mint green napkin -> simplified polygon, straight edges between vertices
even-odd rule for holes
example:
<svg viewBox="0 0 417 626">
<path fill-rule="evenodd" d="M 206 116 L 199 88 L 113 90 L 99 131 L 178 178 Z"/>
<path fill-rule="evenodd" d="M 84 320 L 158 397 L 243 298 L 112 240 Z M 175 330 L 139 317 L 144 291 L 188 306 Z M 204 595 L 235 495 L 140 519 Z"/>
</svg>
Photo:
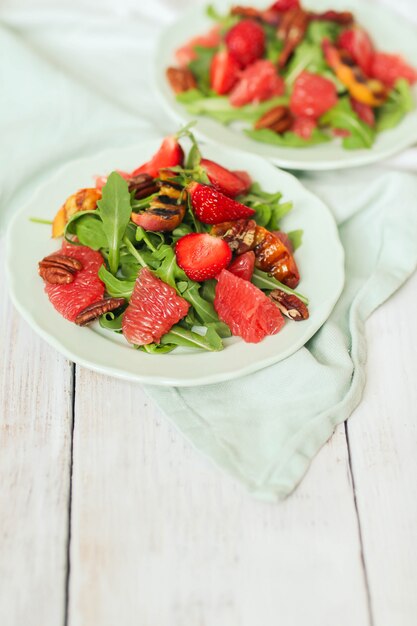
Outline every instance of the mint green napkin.
<svg viewBox="0 0 417 626">
<path fill-rule="evenodd" d="M 285 361 L 239 380 L 212 386 L 196 388 L 146 388 L 149 394 L 193 445 L 239 481 L 256 496 L 273 501 L 289 494 L 301 479 L 311 460 L 339 423 L 349 416 L 360 400 L 365 382 L 366 343 L 363 326 L 366 318 L 403 283 L 417 266 L 417 178 L 409 174 L 383 171 L 381 167 L 304 176 L 302 181 L 322 198 L 334 212 L 346 254 L 346 285 L 343 294 L 327 322 L 306 346 Z M 120 36 L 114 40 L 108 38 L 114 23 L 103 19 L 90 31 L 77 28 L 77 22 L 54 22 L 49 29 L 38 26 L 34 33 L 42 33 L 43 53 L 27 38 L 34 36 L 30 21 L 15 32 L 0 28 L 0 44 L 3 54 L 0 60 L 0 132 L 2 147 L 0 154 L 0 227 L 33 191 L 37 185 L 68 159 L 96 153 L 104 147 L 127 145 L 164 133 L 151 120 L 164 120 L 152 93 L 132 77 L 132 68 Z M 134 39 L 130 21 L 118 24 L 120 29 L 125 27 L 135 66 L 144 68 L 152 29 L 141 19 L 134 24 Z M 84 51 L 91 68 L 95 66 L 106 78 L 106 93 L 117 92 L 117 98 L 103 97 L 104 89 L 93 91 L 78 73 L 61 69 L 72 67 L 71 49 L 78 60 Z M 101 51 L 110 47 L 113 62 L 104 73 Z M 59 60 L 44 50 L 54 50 L 55 41 L 60 41 Z M 129 89 L 120 91 L 121 72 Z"/>
</svg>

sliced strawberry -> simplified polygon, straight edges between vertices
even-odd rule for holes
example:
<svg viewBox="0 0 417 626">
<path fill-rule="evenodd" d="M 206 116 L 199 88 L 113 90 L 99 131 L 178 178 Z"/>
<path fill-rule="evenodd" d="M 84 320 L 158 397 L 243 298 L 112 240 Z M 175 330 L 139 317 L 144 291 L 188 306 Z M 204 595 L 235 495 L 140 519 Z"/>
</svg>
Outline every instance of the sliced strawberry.
<svg viewBox="0 0 417 626">
<path fill-rule="evenodd" d="M 399 78 L 404 78 L 412 85 L 417 79 L 417 71 L 412 66 L 408 65 L 402 57 L 398 55 L 376 52 L 374 55 L 372 63 L 371 72 L 372 76 L 391 88 Z"/>
<path fill-rule="evenodd" d="M 229 93 L 229 92 L 238 80 L 239 65 L 232 55 L 226 50 L 222 50 L 214 55 L 210 67 L 210 86 L 217 94 L 222 95 Z"/>
<path fill-rule="evenodd" d="M 206 233 L 191 233 L 179 239 L 175 246 L 175 251 L 177 262 L 191 280 L 202 281 L 216 277 L 220 271 L 229 265 L 232 254 L 228 244 L 223 240 L 212 236 Z"/>
<path fill-rule="evenodd" d="M 272 4 L 273 5 L 269 8 L 274 11 L 285 12 L 291 9 L 300 7 L 300 3 L 299 0 L 277 0 Z"/>
<path fill-rule="evenodd" d="M 201 184 L 193 181 L 188 187 L 188 191 L 191 199 L 192 206 L 197 217 L 202 223 L 209 224 L 218 224 L 223 222 L 237 220 L 237 219 L 250 217 L 255 214 L 254 210 L 228 197 L 210 186 Z"/>
<path fill-rule="evenodd" d="M 146 173 L 153 177 L 157 177 L 160 169 L 167 168 L 183 164 L 184 153 L 182 148 L 175 137 L 176 136 L 168 136 L 163 141 L 159 149 L 152 158 L 131 173 L 132 178 L 142 173 Z"/>
<path fill-rule="evenodd" d="M 246 192 L 248 188 L 247 180 L 243 180 L 240 176 L 215 162 L 207 159 L 202 159 L 200 164 L 206 172 L 211 183 L 217 190 L 230 197 L 233 198 Z"/>
<path fill-rule="evenodd" d="M 249 251 L 236 257 L 227 269 L 233 274 L 245 280 L 251 280 L 254 271 L 255 263 L 255 254 L 253 251 Z"/>
<path fill-rule="evenodd" d="M 291 130 L 300 137 L 307 140 L 311 138 L 313 132 L 317 125 L 316 121 L 312 118 L 307 117 L 296 117 L 292 123 Z"/>
<path fill-rule="evenodd" d="M 232 172 L 241 180 L 244 185 L 244 189 L 241 193 L 243 194 L 248 193 L 250 189 L 252 184 L 252 180 L 248 172 L 239 170 L 236 170 Z"/>
<path fill-rule="evenodd" d="M 265 34 L 262 26 L 258 23 L 251 19 L 243 19 L 230 29 L 226 35 L 225 39 L 228 49 L 241 68 L 245 68 L 252 63 L 263 56 L 265 48 Z"/>
<path fill-rule="evenodd" d="M 328 110 L 337 104 L 337 93 L 334 83 L 323 77 L 306 71 L 302 71 L 296 79 L 290 101 L 290 109 L 294 116 L 305 117 L 309 117 L 315 119 L 321 116 Z"/>
<path fill-rule="evenodd" d="M 216 26 L 207 33 L 193 38 L 187 43 L 176 50 L 175 55 L 178 64 L 182 66 L 187 66 L 190 62 L 196 58 L 195 47 L 204 47 L 209 48 L 218 46 L 221 40 L 220 36 L 219 27 Z"/>
<path fill-rule="evenodd" d="M 368 77 L 371 73 L 372 61 L 374 53 L 374 48 L 370 38 L 364 29 L 358 26 L 356 26 L 343 31 L 338 38 L 338 46 L 349 52 L 356 63 Z"/>
<path fill-rule="evenodd" d="M 360 119 L 373 128 L 375 125 L 375 119 L 374 110 L 370 106 L 360 102 L 353 98 L 350 99 L 352 108 L 356 113 Z"/>
<path fill-rule="evenodd" d="M 268 60 L 258 60 L 245 69 L 241 74 L 238 82 L 230 94 L 230 103 L 234 106 L 239 107 L 252 102 L 260 102 L 271 98 L 283 94 L 285 90 L 285 83 L 281 76 L 278 75 L 276 68 L 272 62 Z"/>
</svg>

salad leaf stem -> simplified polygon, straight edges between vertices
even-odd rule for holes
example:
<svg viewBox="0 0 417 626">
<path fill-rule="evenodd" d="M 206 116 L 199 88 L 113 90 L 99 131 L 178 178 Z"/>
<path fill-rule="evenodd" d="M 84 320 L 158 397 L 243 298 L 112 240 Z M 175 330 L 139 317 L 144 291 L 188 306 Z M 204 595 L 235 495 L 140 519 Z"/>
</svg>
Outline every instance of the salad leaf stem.
<svg viewBox="0 0 417 626">
<path fill-rule="evenodd" d="M 252 282 L 258 287 L 263 290 L 269 290 L 280 289 L 286 293 L 294 295 L 298 297 L 304 304 L 308 305 L 308 298 L 288 287 L 270 275 L 258 269 L 255 269 L 252 278 Z"/>
<path fill-rule="evenodd" d="M 48 220 L 41 218 L 34 217 L 30 217 L 29 220 L 31 222 L 41 224 L 52 225 L 53 223 L 53 221 L 52 220 Z"/>
<path fill-rule="evenodd" d="M 146 267 L 148 266 L 139 252 L 126 236 L 123 238 L 123 242 L 129 251 L 136 259 L 142 267 Z"/>
</svg>

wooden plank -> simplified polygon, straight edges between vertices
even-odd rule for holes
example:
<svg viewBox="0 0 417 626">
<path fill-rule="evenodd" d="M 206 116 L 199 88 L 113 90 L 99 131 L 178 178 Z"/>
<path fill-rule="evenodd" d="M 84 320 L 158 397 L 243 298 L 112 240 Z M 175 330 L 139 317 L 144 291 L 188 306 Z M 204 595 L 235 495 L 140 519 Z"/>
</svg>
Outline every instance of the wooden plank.
<svg viewBox="0 0 417 626">
<path fill-rule="evenodd" d="M 34 334 L 14 309 L 5 294 L 4 274 L 0 274 L 0 291 L 3 295 L 0 301 L 1 352 L 0 363 L 0 623 L 5 626 L 18 626 L 33 624 L 56 626 L 63 623 L 64 613 L 67 556 L 66 545 L 68 522 L 68 496 L 71 429 L 71 365 Z"/>
<path fill-rule="evenodd" d="M 276 506 L 258 502 L 193 450 L 190 446 L 153 407 L 140 386 L 108 378 L 77 368 L 75 419 L 69 626 L 113 625 L 170 626 L 248 626 L 277 623 L 316 626 L 364 626 L 368 624 L 367 603 L 343 426 L 319 454 L 303 484 L 290 499 Z"/>
<path fill-rule="evenodd" d="M 417 361 L 417 274 L 369 320 L 367 327 L 369 354 L 367 367 L 368 379 L 363 402 L 348 424 L 349 439 L 366 562 L 373 607 L 375 626 L 415 626 L 417 613 L 417 405 L 416 383 Z"/>
</svg>

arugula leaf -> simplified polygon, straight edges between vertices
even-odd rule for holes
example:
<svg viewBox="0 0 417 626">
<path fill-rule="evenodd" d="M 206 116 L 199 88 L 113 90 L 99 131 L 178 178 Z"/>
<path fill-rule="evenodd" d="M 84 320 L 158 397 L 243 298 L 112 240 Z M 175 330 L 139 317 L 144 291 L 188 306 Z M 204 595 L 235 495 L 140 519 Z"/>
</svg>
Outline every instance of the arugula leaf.
<svg viewBox="0 0 417 626">
<path fill-rule="evenodd" d="M 211 4 L 206 7 L 206 15 L 213 20 L 220 24 L 222 33 L 228 30 L 233 26 L 239 21 L 239 16 L 231 15 L 230 13 L 223 15 L 218 12 L 214 5 Z"/>
<path fill-rule="evenodd" d="M 168 344 L 164 345 L 152 343 L 140 346 L 134 346 L 139 350 L 146 353 L 151 354 L 163 354 L 168 353 L 175 349 L 178 346 L 174 344 Z"/>
<path fill-rule="evenodd" d="M 322 40 L 325 38 L 329 39 L 332 43 L 336 41 L 343 27 L 339 24 L 333 21 L 323 20 L 312 20 L 309 25 L 306 34 L 306 38 L 313 44 L 317 45 L 321 45 Z"/>
<path fill-rule="evenodd" d="M 213 328 L 208 328 L 205 336 L 200 335 L 200 334 L 184 328 L 177 324 L 172 327 L 169 332 L 164 335 L 161 339 L 161 345 L 172 344 L 185 347 L 203 349 L 209 351 L 219 351 L 223 349 L 223 343 L 220 337 Z"/>
<path fill-rule="evenodd" d="M 256 286 L 265 291 L 273 290 L 278 288 L 287 293 L 295 295 L 307 305 L 309 300 L 306 297 L 290 288 L 274 278 L 274 277 L 258 269 L 255 269 L 252 277 L 252 281 Z"/>
<path fill-rule="evenodd" d="M 258 104 L 250 104 L 239 107 L 233 107 L 229 102 L 228 98 L 224 96 L 206 97 L 195 98 L 195 94 L 186 96 L 191 92 L 176 95 L 176 100 L 185 105 L 187 112 L 192 115 L 207 115 L 226 125 L 238 120 L 254 123 L 261 115 L 271 108 L 280 104 L 288 104 L 288 96 L 279 96 Z"/>
<path fill-rule="evenodd" d="M 287 236 L 288 236 L 292 244 L 293 248 L 294 251 L 298 249 L 302 244 L 303 234 L 304 233 L 303 229 L 299 229 L 287 232 Z"/>
<path fill-rule="evenodd" d="M 98 273 L 99 278 L 104 282 L 106 289 L 107 293 L 112 297 L 122 297 L 130 300 L 131 295 L 134 287 L 135 281 L 122 280 L 118 278 L 111 273 L 102 265 L 99 270 Z"/>
<path fill-rule="evenodd" d="M 196 79 L 199 89 L 204 93 L 208 93 L 210 90 L 210 67 L 213 57 L 217 50 L 217 47 L 211 47 L 195 46 L 194 51 L 197 57 L 189 63 L 188 67 Z"/>
<path fill-rule="evenodd" d="M 129 223 L 131 213 L 130 196 L 127 182 L 116 172 L 112 172 L 109 176 L 102 190 L 102 198 L 97 202 L 99 214 L 101 218 L 104 233 L 107 239 L 109 250 L 109 265 L 111 273 L 116 274 L 119 265 L 120 245 L 125 234 L 126 228 Z"/>
<path fill-rule="evenodd" d="M 74 215 L 71 221 L 67 223 L 66 233 L 76 235 L 80 244 L 91 248 L 94 250 L 98 250 L 103 248 L 107 248 L 108 244 L 106 235 L 105 235 L 102 222 L 96 211 L 88 211 L 84 212 L 79 212 Z"/>
<path fill-rule="evenodd" d="M 412 93 L 408 81 L 404 79 L 399 79 L 395 84 L 393 89 L 391 90 L 385 103 L 380 107 L 376 109 L 376 127 L 378 132 L 392 128 L 398 125 L 407 113 L 414 109 L 414 103 Z"/>
<path fill-rule="evenodd" d="M 122 332 L 122 322 L 124 311 L 116 316 L 111 312 L 106 313 L 99 318 L 99 323 L 102 328 L 116 332 Z"/>
<path fill-rule="evenodd" d="M 277 63 L 280 54 L 283 48 L 284 44 L 283 40 L 279 39 L 277 35 L 276 27 L 265 23 L 262 24 L 265 34 L 265 55 L 267 59 L 274 63 Z"/>
<path fill-rule="evenodd" d="M 309 139 L 305 139 L 290 131 L 286 132 L 282 134 L 278 134 L 270 129 L 261 129 L 257 130 L 247 129 L 244 130 L 245 134 L 256 141 L 276 145 L 290 147 L 307 147 L 325 142 L 330 141 L 331 137 L 318 129 L 316 127 Z"/>
<path fill-rule="evenodd" d="M 286 84 L 291 86 L 302 71 L 307 70 L 316 73 L 320 73 L 328 67 L 325 61 L 321 47 L 315 43 L 310 43 L 307 41 L 303 41 L 296 48 L 286 71 L 285 80 L 286 80 Z"/>
<path fill-rule="evenodd" d="M 369 148 L 372 146 L 375 138 L 375 130 L 361 120 L 352 108 L 348 97 L 344 97 L 339 99 L 338 103 L 323 115 L 320 119 L 320 124 L 328 125 L 334 128 L 340 128 L 350 131 L 350 136 L 343 138 L 343 147 L 348 149 Z"/>
</svg>

